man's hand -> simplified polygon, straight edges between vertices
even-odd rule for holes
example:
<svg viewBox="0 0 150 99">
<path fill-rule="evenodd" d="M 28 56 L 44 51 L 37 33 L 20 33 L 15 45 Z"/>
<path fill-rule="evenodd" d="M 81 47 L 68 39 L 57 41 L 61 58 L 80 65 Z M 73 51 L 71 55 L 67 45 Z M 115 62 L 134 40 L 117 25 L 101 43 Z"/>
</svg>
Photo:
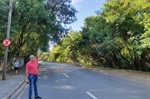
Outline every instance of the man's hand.
<svg viewBox="0 0 150 99">
<path fill-rule="evenodd" d="M 44 55 L 43 53 L 43 58 L 45 56 L 49 56 L 48 52 L 47 54 L 46 52 Z"/>
<path fill-rule="evenodd" d="M 39 61 L 43 59 L 45 56 L 50 56 L 48 55 L 50 54 L 46 53 L 44 54 L 39 58 L 38 59 Z"/>
<path fill-rule="evenodd" d="M 29 80 L 27 79 L 26 78 L 26 83 L 29 84 Z"/>
</svg>

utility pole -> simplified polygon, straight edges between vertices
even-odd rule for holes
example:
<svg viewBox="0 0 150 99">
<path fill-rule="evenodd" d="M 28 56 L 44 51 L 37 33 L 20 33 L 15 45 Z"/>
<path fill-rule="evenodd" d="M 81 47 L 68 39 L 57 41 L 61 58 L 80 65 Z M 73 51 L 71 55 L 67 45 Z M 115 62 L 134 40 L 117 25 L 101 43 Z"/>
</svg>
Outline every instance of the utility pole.
<svg viewBox="0 0 150 99">
<path fill-rule="evenodd" d="M 10 9 L 8 15 L 8 21 L 7 30 L 6 39 L 9 39 L 10 37 L 9 38 L 10 34 L 11 22 L 12 14 L 12 10 L 13 0 L 10 0 L 9 3 L 9 7 Z M 4 61 L 3 72 L 2 76 L 2 80 L 6 80 L 6 69 L 8 56 L 8 46 L 5 47 Z"/>
</svg>

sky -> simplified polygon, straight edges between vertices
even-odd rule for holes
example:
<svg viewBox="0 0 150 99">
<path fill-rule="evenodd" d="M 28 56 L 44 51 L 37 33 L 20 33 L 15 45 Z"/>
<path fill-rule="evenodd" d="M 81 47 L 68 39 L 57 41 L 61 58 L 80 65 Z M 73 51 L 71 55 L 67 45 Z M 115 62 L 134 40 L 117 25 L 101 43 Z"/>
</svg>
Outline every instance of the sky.
<svg viewBox="0 0 150 99">
<path fill-rule="evenodd" d="M 97 14 L 94 12 L 100 10 L 101 10 L 102 6 L 103 8 L 103 3 L 107 2 L 105 1 L 107 0 L 72 0 L 72 4 L 76 9 L 78 11 L 77 16 L 77 21 L 73 23 L 70 25 L 72 28 L 72 30 L 78 31 L 82 29 L 80 28 L 83 27 L 84 23 L 84 19 L 88 17 L 89 16 Z"/>
<path fill-rule="evenodd" d="M 81 30 L 81 26 L 82 28 L 84 24 L 84 19 L 88 17 L 88 16 L 95 15 L 96 15 L 95 11 L 101 10 L 102 6 L 103 8 L 103 3 L 107 2 L 105 1 L 107 0 L 72 0 L 72 4 L 74 8 L 75 7 L 78 12 L 76 18 L 77 16 L 77 21 L 76 21 L 70 25 L 72 28 L 72 30 L 77 31 Z M 54 44 L 50 42 L 50 44 L 49 42 L 50 46 L 49 50 L 51 50 L 53 48 Z"/>
</svg>

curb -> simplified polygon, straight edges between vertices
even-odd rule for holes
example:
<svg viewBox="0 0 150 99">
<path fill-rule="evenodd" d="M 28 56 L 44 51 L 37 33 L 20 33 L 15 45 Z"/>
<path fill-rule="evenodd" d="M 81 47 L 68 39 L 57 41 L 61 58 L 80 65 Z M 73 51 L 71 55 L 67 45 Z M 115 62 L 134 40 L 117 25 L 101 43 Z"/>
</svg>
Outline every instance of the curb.
<svg viewBox="0 0 150 99">
<path fill-rule="evenodd" d="M 5 97 L 2 99 L 11 99 L 11 98 L 15 93 L 25 82 L 25 80 L 24 80 L 20 83 L 18 83 L 20 84 L 16 87 Z"/>
</svg>

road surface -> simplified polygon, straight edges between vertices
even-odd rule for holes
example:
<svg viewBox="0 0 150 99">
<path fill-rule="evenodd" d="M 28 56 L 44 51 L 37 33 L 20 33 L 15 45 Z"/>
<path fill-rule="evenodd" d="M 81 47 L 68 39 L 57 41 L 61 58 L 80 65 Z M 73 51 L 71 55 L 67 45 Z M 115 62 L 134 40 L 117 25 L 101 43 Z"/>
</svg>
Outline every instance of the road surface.
<svg viewBox="0 0 150 99">
<path fill-rule="evenodd" d="M 141 84 L 125 79 L 111 75 L 107 75 L 99 72 L 95 72 L 90 70 L 79 67 L 67 65 L 66 64 L 54 63 L 42 63 L 42 65 L 40 69 L 38 86 L 39 88 L 39 94 L 42 98 L 43 99 L 150 99 L 150 86 L 142 84 Z M 28 99 L 28 87 L 27 85 L 18 97 L 18 99 Z"/>
</svg>

